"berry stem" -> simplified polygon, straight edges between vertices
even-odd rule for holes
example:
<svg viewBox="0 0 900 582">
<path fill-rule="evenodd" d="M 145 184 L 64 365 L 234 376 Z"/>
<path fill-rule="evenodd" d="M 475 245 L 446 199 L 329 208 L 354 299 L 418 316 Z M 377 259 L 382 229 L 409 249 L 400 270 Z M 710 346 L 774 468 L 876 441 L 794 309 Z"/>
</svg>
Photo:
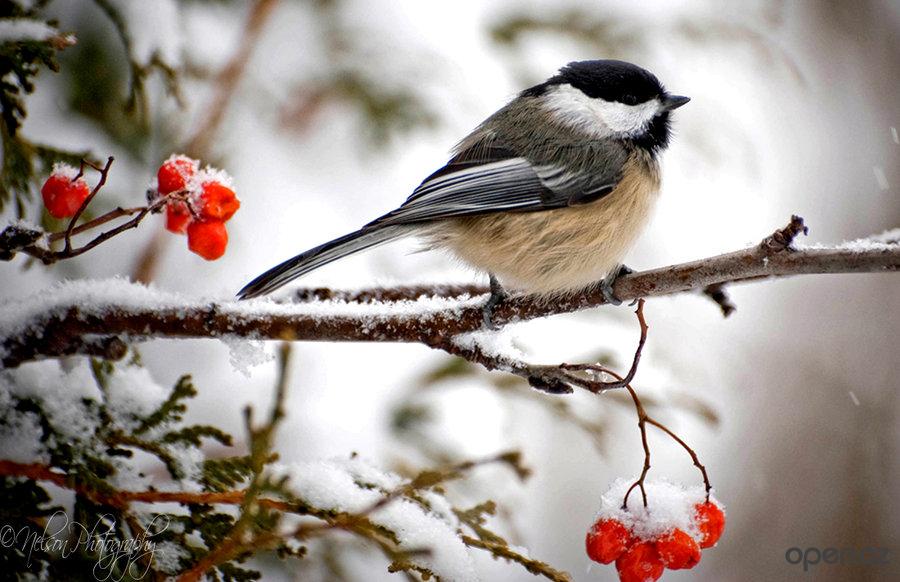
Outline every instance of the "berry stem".
<svg viewBox="0 0 900 582">
<path fill-rule="evenodd" d="M 137 215 L 130 220 L 108 231 L 101 233 L 89 242 L 82 246 L 74 249 L 70 248 L 65 249 L 57 253 L 52 253 L 50 263 L 60 259 L 71 258 L 82 254 L 90 250 L 109 239 L 129 229 L 137 227 L 146 215 L 164 206 L 166 202 L 165 198 L 161 198 L 148 206 L 137 209 Z M 67 230 L 66 235 L 68 245 L 68 237 L 70 233 Z M 43 262 L 48 262 L 45 258 Z"/>
<path fill-rule="evenodd" d="M 104 167 L 101 168 L 91 163 L 86 160 L 82 160 L 79 172 L 75 179 L 79 178 L 83 175 L 85 165 L 97 170 L 100 174 L 100 179 L 87 197 L 82 203 L 69 222 L 64 236 L 65 242 L 63 253 L 68 253 L 72 251 L 71 242 L 71 236 L 78 220 L 86 208 L 90 203 L 94 197 L 105 184 L 112 164 L 114 160 L 114 156 L 109 156 Z"/>
<path fill-rule="evenodd" d="M 649 327 L 643 314 L 644 299 L 640 297 L 637 301 L 637 308 L 635 312 L 640 326 L 640 337 L 629 372 L 623 377 L 617 374 L 612 373 L 604 367 L 596 364 L 569 364 L 563 363 L 557 367 L 564 372 L 574 371 L 589 372 L 606 372 L 618 379 L 612 382 L 591 382 L 589 386 L 590 391 L 598 393 L 608 390 L 618 389 L 629 386 L 633 380 L 638 369 L 643 349 L 647 340 Z M 565 379 L 577 384 L 581 379 L 574 375 L 565 374 Z"/>
<path fill-rule="evenodd" d="M 652 418 L 648 417 L 644 421 L 655 426 L 666 433 L 684 448 L 690 456 L 694 464 L 701 472 L 704 482 L 706 493 L 706 501 L 709 501 L 710 494 L 712 487 L 705 466 L 700 461 L 695 451 L 684 441 L 666 426 Z"/>
<path fill-rule="evenodd" d="M 699 460 L 698 455 L 687 443 L 661 422 L 648 415 L 637 393 L 631 385 L 647 337 L 648 327 L 643 312 L 644 300 L 639 298 L 636 313 L 641 329 L 641 337 L 634 358 L 632 367 L 628 374 L 624 377 L 612 370 L 598 364 L 560 365 L 563 369 L 580 371 L 587 370 L 604 373 L 616 378 L 617 382 L 603 383 L 609 387 L 626 387 L 635 405 L 644 453 L 644 463 L 640 477 L 628 488 L 623 501 L 622 508 L 627 510 L 627 503 L 630 495 L 635 488 L 640 489 L 644 506 L 649 506 L 644 483 L 651 466 L 650 459 L 651 455 L 648 443 L 646 425 L 649 424 L 658 428 L 664 432 L 685 449 L 690 456 L 694 464 L 700 471 L 703 479 L 706 492 L 706 500 L 709 501 L 711 485 L 706 468 Z"/>
<path fill-rule="evenodd" d="M 89 167 L 97 171 L 102 173 L 105 169 L 85 159 L 82 159 L 80 163 L 79 171 L 73 179 L 73 181 L 83 176 L 84 176 L 84 172 L 85 166 Z M 107 161 L 106 171 L 108 171 L 108 167 L 111 161 Z"/>
<path fill-rule="evenodd" d="M 642 495 L 643 504 L 645 508 L 649 505 L 644 484 L 647 475 L 651 466 L 650 459 L 651 455 L 647 437 L 646 423 L 650 420 L 636 392 L 629 384 L 625 386 L 631 396 L 634 403 L 638 418 L 638 425 L 641 435 L 642 445 L 644 452 L 644 463 L 640 477 L 631 485 L 625 495 L 622 508 L 626 510 L 629 496 L 635 487 L 639 487 Z"/>
<path fill-rule="evenodd" d="M 71 230 L 71 235 L 76 235 L 106 223 L 123 216 L 131 216 L 144 210 L 146 207 L 137 207 L 125 208 L 119 207 L 115 209 L 95 218 L 76 227 Z M 67 231 L 61 231 L 47 235 L 47 240 L 52 243 L 65 238 Z"/>
</svg>

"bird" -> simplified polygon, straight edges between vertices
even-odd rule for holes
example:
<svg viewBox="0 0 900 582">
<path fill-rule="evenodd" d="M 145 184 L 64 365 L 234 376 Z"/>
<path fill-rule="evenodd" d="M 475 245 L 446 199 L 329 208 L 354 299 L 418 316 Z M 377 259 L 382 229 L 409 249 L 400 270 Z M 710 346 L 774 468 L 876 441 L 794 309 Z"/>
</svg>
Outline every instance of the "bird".
<svg viewBox="0 0 900 582">
<path fill-rule="evenodd" d="M 621 303 L 611 290 L 616 277 L 631 271 L 621 261 L 647 224 L 660 189 L 659 155 L 668 146 L 671 133 L 671 112 L 687 103 L 691 98 L 668 93 L 655 75 L 638 65 L 618 60 L 572 61 L 542 83 L 526 88 L 454 146 L 450 160 L 423 180 L 402 205 L 353 232 L 300 253 L 259 275 L 238 292 L 240 300 L 262 296 L 305 274 L 344 257 L 409 235 L 420 237 L 426 250 L 445 249 L 469 265 L 489 275 L 491 294 L 483 306 L 484 324 L 491 329 L 493 309 L 513 293 L 534 295 L 545 300 L 581 293 L 599 287 L 608 302 Z"/>
</svg>

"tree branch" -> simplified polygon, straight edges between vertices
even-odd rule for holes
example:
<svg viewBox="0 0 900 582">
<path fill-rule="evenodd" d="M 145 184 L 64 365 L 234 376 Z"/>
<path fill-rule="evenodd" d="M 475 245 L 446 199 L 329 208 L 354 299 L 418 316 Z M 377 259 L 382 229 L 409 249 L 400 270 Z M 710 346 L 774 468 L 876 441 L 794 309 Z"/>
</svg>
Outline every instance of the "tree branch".
<svg viewBox="0 0 900 582">
<path fill-rule="evenodd" d="M 278 4 L 278 0 L 256 0 L 250 8 L 238 49 L 225 66 L 218 74 L 214 82 L 216 90 L 213 98 L 206 108 L 205 118 L 184 147 L 185 151 L 194 157 L 202 158 L 208 156 L 210 143 L 222 121 L 245 70 L 262 31 L 274 9 Z"/>
<path fill-rule="evenodd" d="M 443 350 L 455 335 L 481 330 L 484 287 L 463 287 L 463 296 L 456 287 L 413 288 L 354 292 L 328 291 L 344 301 L 315 301 L 298 304 L 279 304 L 263 300 L 240 302 L 190 302 L 181 297 L 148 290 L 140 285 L 128 285 L 118 293 L 108 281 L 99 283 L 94 292 L 86 291 L 81 283 L 76 294 L 64 285 L 36 297 L 0 306 L 0 354 L 3 366 L 14 366 L 30 360 L 84 352 L 89 339 L 96 351 L 98 338 L 123 336 L 130 341 L 141 341 L 156 337 L 187 338 L 236 336 L 254 339 L 313 341 L 365 341 L 422 343 Z M 900 269 L 900 245 L 882 244 L 794 250 L 789 244 L 803 222 L 795 217 L 791 224 L 753 247 L 696 261 L 630 274 L 615 281 L 614 294 L 624 301 L 696 291 L 719 285 L 806 274 L 860 273 L 894 272 Z M 604 305 L 603 294 L 597 289 L 551 302 L 531 296 L 514 297 L 495 307 L 493 321 L 497 326 Z M 376 295 L 410 302 L 376 303 L 352 303 L 355 298 L 371 302 Z M 321 298 L 322 290 L 313 290 L 305 295 Z M 147 301 L 136 301 L 135 295 L 146 294 Z"/>
</svg>

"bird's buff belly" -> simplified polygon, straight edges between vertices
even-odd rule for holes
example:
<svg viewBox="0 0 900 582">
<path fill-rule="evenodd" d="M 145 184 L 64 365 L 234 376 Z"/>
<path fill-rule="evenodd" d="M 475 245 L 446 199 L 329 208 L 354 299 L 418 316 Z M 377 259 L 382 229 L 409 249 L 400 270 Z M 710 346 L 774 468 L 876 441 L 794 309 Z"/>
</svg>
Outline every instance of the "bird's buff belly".
<svg viewBox="0 0 900 582">
<path fill-rule="evenodd" d="M 581 291 L 599 282 L 619 266 L 649 219 L 657 195 L 658 181 L 645 176 L 643 180 L 623 181 L 606 197 L 586 205 L 537 212 L 491 214 L 457 219 L 436 226 L 429 237 L 430 247 L 446 249 L 469 265 L 497 276 L 506 289 L 546 295 L 563 295 Z"/>
</svg>

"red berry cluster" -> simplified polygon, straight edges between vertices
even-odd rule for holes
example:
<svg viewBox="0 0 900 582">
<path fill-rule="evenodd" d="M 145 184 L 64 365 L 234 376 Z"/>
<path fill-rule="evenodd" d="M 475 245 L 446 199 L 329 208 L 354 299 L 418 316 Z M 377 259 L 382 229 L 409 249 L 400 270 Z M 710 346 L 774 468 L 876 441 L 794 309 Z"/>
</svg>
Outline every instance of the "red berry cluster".
<svg viewBox="0 0 900 582">
<path fill-rule="evenodd" d="M 90 189 L 81 174 L 74 168 L 66 164 L 59 163 L 54 165 L 52 172 L 41 188 L 42 199 L 50 215 L 59 219 L 73 217 L 78 210 L 90 194 Z"/>
<path fill-rule="evenodd" d="M 654 539 L 642 539 L 616 519 L 601 519 L 592 526 L 586 537 L 587 554 L 593 560 L 606 565 L 615 561 L 621 582 L 645 582 L 658 580 L 666 568 L 673 570 L 694 568 L 701 560 L 701 549 L 713 547 L 721 536 L 725 526 L 724 511 L 712 500 L 694 505 L 693 521 L 700 535 L 696 539 L 681 529 L 675 528 Z"/>
<path fill-rule="evenodd" d="M 160 166 L 157 175 L 157 193 L 168 198 L 166 205 L 166 229 L 177 234 L 187 233 L 189 250 L 208 260 L 216 260 L 224 254 L 228 240 L 225 222 L 231 218 L 240 207 L 240 202 L 232 189 L 225 185 L 213 169 L 200 170 L 198 161 L 182 155 L 173 155 Z"/>
</svg>

